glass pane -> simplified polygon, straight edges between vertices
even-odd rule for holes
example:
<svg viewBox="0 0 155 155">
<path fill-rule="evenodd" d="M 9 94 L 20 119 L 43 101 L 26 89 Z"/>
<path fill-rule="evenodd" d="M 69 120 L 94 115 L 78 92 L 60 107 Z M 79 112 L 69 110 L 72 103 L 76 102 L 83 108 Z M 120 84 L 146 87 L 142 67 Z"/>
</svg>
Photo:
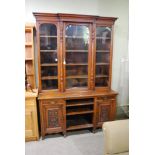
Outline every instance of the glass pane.
<svg viewBox="0 0 155 155">
<path fill-rule="evenodd" d="M 65 41 L 66 47 L 66 88 L 79 87 L 87 87 L 88 75 L 88 56 L 89 38 L 89 30 L 88 26 L 82 25 L 71 25 L 71 24 L 66 26 L 66 43 Z"/>
<path fill-rule="evenodd" d="M 51 67 L 47 66 L 45 67 L 41 67 L 41 75 L 42 77 L 47 76 L 57 76 L 58 75 L 57 72 L 57 67 L 55 66 L 49 66 Z"/>
<path fill-rule="evenodd" d="M 95 83 L 96 86 L 99 87 L 104 86 L 108 86 L 108 83 L 109 79 L 104 77 L 105 78 L 96 78 Z"/>
<path fill-rule="evenodd" d="M 88 63 L 88 53 L 84 53 L 76 52 L 77 53 L 73 52 L 69 52 L 67 53 L 66 54 L 66 62 L 67 64 L 72 63 Z"/>
<path fill-rule="evenodd" d="M 57 53 L 55 52 L 41 52 L 41 64 L 48 63 L 57 63 L 58 61 L 57 57 Z"/>
<path fill-rule="evenodd" d="M 76 75 L 74 76 L 79 75 L 86 75 L 87 77 L 88 71 L 88 66 L 76 66 L 76 69 L 75 66 L 66 66 L 66 76 L 69 76 Z"/>
<path fill-rule="evenodd" d="M 99 75 L 107 75 L 108 77 L 109 73 L 109 65 L 103 65 L 105 66 L 101 65 L 97 65 L 99 66 L 96 66 L 96 76 Z"/>
<path fill-rule="evenodd" d="M 110 43 L 111 43 L 110 39 L 97 38 L 96 45 L 97 46 L 96 50 L 103 50 L 101 49 L 105 50 L 109 50 L 110 48 Z"/>
<path fill-rule="evenodd" d="M 95 83 L 96 87 L 103 87 L 108 86 L 109 82 L 109 71 L 110 55 L 111 39 L 111 28 L 103 26 L 100 26 L 96 28 L 96 78 Z"/>
<path fill-rule="evenodd" d="M 101 27 L 97 27 L 96 32 L 96 36 L 99 37 L 107 38 L 111 38 L 111 28 L 107 27 L 99 26 Z"/>
<path fill-rule="evenodd" d="M 40 37 L 40 50 L 56 50 L 57 48 L 57 38 L 45 37 Z"/>
<path fill-rule="evenodd" d="M 109 63 L 109 53 L 100 52 L 96 52 L 96 63 Z"/>
<path fill-rule="evenodd" d="M 89 36 L 89 28 L 87 26 L 81 25 L 70 25 L 72 24 L 66 26 L 66 36 L 81 36 L 83 38 L 88 38 Z"/>
<path fill-rule="evenodd" d="M 55 80 L 42 80 L 42 88 L 43 90 L 52 89 L 57 89 L 58 87 L 58 80 L 54 79 Z"/>
<path fill-rule="evenodd" d="M 66 38 L 66 50 L 88 50 L 88 38 Z"/>
<path fill-rule="evenodd" d="M 57 30 L 56 25 L 52 24 L 41 24 L 40 29 L 40 36 L 57 36 Z"/>
<path fill-rule="evenodd" d="M 57 89 L 58 87 L 58 77 L 57 79 L 58 74 L 58 70 L 57 65 L 58 61 L 57 54 L 57 29 L 56 25 L 52 24 L 41 24 L 40 27 L 40 49 L 41 73 L 42 85 L 42 89 L 46 90 L 47 89 Z"/>
<path fill-rule="evenodd" d="M 76 78 L 72 79 L 67 79 L 67 83 L 66 87 L 68 88 L 77 87 L 86 87 L 87 85 L 88 79 L 87 78 L 81 79 L 83 78 Z"/>
</svg>

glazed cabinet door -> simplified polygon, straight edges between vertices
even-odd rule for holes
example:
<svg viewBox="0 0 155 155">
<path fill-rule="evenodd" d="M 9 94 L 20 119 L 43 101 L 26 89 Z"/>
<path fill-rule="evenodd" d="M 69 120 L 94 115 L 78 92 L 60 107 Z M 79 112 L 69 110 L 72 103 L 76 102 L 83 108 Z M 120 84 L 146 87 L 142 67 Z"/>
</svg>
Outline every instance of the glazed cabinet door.
<svg viewBox="0 0 155 155">
<path fill-rule="evenodd" d="M 110 74 L 111 72 L 110 67 L 111 61 L 112 45 L 111 40 L 112 32 L 112 28 L 110 27 L 98 25 L 96 27 L 96 66 L 95 83 L 95 87 L 97 88 L 110 87 Z"/>
<path fill-rule="evenodd" d="M 57 23 L 43 23 L 39 25 L 39 38 L 40 58 L 40 79 L 40 84 L 41 90 L 53 90 L 58 89 L 58 56 L 57 33 Z"/>
<path fill-rule="evenodd" d="M 115 115 L 115 107 L 116 103 L 114 98 L 102 97 L 98 97 L 96 101 L 97 106 L 97 110 L 95 111 L 97 111 L 97 115 L 96 120 L 98 128 L 100 126 L 102 126 L 103 122 L 110 121 L 112 121 L 114 119 Z"/>
<path fill-rule="evenodd" d="M 40 101 L 41 105 L 40 111 L 41 115 L 41 129 L 42 135 L 44 138 L 45 134 L 52 133 L 65 132 L 65 108 L 64 104 L 65 104 L 63 100 L 46 100 L 48 101 L 44 100 L 46 101 Z"/>
<path fill-rule="evenodd" d="M 66 77 L 65 84 L 65 88 L 68 89 L 88 89 L 89 87 L 89 74 L 90 58 L 89 60 L 90 54 L 90 26 L 89 24 L 75 23 L 65 23 L 64 34 L 65 34 L 64 41 L 64 51 L 65 55 L 64 59 L 65 71 L 65 79 Z"/>
</svg>

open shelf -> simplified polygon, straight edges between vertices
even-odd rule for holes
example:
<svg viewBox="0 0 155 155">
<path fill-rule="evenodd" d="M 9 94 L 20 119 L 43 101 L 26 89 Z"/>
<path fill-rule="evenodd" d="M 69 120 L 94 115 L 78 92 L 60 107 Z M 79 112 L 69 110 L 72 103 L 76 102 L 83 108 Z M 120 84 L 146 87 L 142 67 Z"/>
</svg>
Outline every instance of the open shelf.
<svg viewBox="0 0 155 155">
<path fill-rule="evenodd" d="M 91 103 L 92 102 L 88 103 L 87 102 L 85 103 L 74 103 L 66 105 L 66 107 L 74 107 L 72 106 L 76 107 L 74 106 L 80 106 L 91 105 L 95 104 L 93 102 Z"/>
<path fill-rule="evenodd" d="M 74 109 L 67 110 L 67 114 L 65 115 L 72 115 L 85 114 L 93 113 L 93 110 L 91 110 L 88 108 L 83 108 L 79 109 L 81 108 L 77 109 L 78 108 Z"/>
<path fill-rule="evenodd" d="M 81 115 L 72 116 L 67 116 L 66 120 L 67 124 L 67 130 L 72 130 L 77 129 L 88 128 L 93 127 L 93 122 L 92 124 L 93 120 L 93 115 L 91 114 L 89 114 L 87 115 L 79 116 Z"/>
<path fill-rule="evenodd" d="M 32 43 L 30 42 L 26 42 L 25 44 L 26 48 L 28 46 L 32 46 Z"/>
<path fill-rule="evenodd" d="M 32 58 L 25 58 L 25 61 L 32 61 L 34 59 Z"/>
<path fill-rule="evenodd" d="M 73 115 L 86 114 L 93 113 L 93 104 L 94 106 L 93 101 L 93 99 L 75 99 L 71 100 L 67 100 L 66 103 L 66 108 L 67 106 L 66 110 L 66 114 L 67 116 L 69 115 Z"/>
<path fill-rule="evenodd" d="M 93 115 L 91 114 L 87 114 L 89 115 L 82 115 L 78 116 L 80 115 L 76 116 L 78 115 L 72 116 L 67 116 L 66 120 L 67 126 L 67 130 L 71 130 L 80 129 L 93 127 Z"/>
</svg>

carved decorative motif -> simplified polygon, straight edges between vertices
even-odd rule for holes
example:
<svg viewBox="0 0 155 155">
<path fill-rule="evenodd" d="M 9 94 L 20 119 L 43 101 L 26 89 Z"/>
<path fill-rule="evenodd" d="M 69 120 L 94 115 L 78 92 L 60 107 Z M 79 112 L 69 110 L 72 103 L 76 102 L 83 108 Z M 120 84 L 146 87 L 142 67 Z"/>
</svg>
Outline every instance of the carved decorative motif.
<svg viewBox="0 0 155 155">
<path fill-rule="evenodd" d="M 99 119 L 100 117 L 99 121 L 102 122 L 108 121 L 109 119 L 110 108 L 105 106 L 101 106 L 100 109 L 100 114 Z"/>
<path fill-rule="evenodd" d="M 56 110 L 48 110 L 48 127 L 51 128 L 59 127 L 58 115 L 58 111 Z"/>
</svg>

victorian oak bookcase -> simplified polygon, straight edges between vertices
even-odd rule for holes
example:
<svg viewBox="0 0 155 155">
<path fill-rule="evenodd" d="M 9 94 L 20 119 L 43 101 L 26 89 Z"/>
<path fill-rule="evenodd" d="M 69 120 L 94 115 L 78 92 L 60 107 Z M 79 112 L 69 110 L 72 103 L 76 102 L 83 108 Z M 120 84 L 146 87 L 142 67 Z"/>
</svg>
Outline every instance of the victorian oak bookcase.
<svg viewBox="0 0 155 155">
<path fill-rule="evenodd" d="M 112 67 L 113 35 L 113 29 L 114 23 L 117 18 L 109 17 L 103 17 L 86 15 L 68 14 L 64 14 L 60 13 L 56 14 L 46 13 L 33 13 L 36 19 L 37 30 L 38 64 L 39 100 L 39 104 L 41 123 L 41 131 L 42 139 L 47 134 L 62 132 L 65 135 L 67 131 L 78 129 L 91 128 L 94 132 L 96 128 L 101 127 L 102 123 L 109 120 L 114 120 L 116 108 L 116 100 L 117 92 L 111 90 Z"/>
</svg>

